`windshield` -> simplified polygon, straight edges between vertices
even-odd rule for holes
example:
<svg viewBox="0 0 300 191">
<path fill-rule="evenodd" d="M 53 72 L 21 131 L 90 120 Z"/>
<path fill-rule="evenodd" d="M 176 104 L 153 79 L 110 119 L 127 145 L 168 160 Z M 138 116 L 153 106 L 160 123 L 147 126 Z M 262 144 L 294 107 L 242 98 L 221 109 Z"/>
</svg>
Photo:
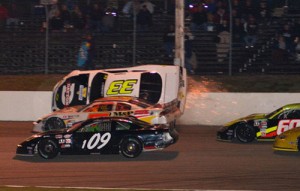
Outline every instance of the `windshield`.
<svg viewBox="0 0 300 191">
<path fill-rule="evenodd" d="M 271 117 L 277 113 L 281 110 L 283 110 L 283 107 L 281 107 L 279 108 L 274 111 L 270 113 L 265 116 L 266 118 L 270 118 Z"/>
</svg>

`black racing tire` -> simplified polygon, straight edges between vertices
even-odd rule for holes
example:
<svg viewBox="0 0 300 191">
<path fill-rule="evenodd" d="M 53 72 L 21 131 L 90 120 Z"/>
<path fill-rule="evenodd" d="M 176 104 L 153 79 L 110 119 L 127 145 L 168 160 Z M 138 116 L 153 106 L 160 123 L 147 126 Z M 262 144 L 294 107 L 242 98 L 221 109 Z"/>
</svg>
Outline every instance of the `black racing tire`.
<svg viewBox="0 0 300 191">
<path fill-rule="evenodd" d="M 298 137 L 297 140 L 297 148 L 300 153 L 300 137 Z"/>
<path fill-rule="evenodd" d="M 42 158 L 47 159 L 52 159 L 56 157 L 58 155 L 59 151 L 58 144 L 55 140 L 49 138 L 43 139 L 38 143 L 38 149 L 37 147 L 38 153 Z"/>
<path fill-rule="evenodd" d="M 120 150 L 122 155 L 127 158 L 133 158 L 138 157 L 141 153 L 143 149 L 142 144 L 137 138 L 133 137 L 126 137 L 128 138 L 124 138 L 120 145 Z"/>
<path fill-rule="evenodd" d="M 57 117 L 53 117 L 48 119 L 47 120 L 45 123 L 44 130 L 47 131 L 53 130 L 62 129 L 66 128 L 65 124 L 63 120 Z"/>
<path fill-rule="evenodd" d="M 256 134 L 254 129 L 251 125 L 244 123 L 243 124 L 239 124 L 235 129 L 235 133 L 237 140 L 238 140 L 243 143 L 247 143 L 252 142 L 255 138 Z"/>
</svg>

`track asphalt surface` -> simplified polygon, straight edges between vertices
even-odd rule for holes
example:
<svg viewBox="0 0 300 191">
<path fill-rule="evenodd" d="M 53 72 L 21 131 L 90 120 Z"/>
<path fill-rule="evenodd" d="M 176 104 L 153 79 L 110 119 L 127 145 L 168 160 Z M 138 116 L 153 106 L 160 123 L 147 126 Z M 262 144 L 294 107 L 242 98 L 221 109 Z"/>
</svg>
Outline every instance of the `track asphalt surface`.
<svg viewBox="0 0 300 191">
<path fill-rule="evenodd" d="M 0 126 L 0 186 L 9 185 L 39 186 L 79 187 L 124 188 L 173 189 L 224 190 L 300 190 L 299 178 L 300 174 L 300 153 L 273 152 L 271 142 L 256 142 L 249 144 L 232 143 L 216 141 L 216 132 L 219 127 L 215 126 L 177 126 L 180 136 L 178 142 L 162 151 L 148 152 L 142 153 L 138 158 L 132 159 L 125 158 L 121 155 L 62 156 L 49 160 L 42 159 L 38 156 L 32 157 L 15 156 L 16 145 L 31 135 L 32 122 L 9 122 L 1 121 Z"/>
</svg>

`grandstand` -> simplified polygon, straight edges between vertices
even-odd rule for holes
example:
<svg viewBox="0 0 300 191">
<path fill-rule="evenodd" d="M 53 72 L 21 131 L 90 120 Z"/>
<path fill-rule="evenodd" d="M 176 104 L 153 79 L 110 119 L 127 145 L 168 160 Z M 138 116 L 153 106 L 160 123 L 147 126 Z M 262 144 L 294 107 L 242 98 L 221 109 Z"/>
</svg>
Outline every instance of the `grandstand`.
<svg viewBox="0 0 300 191">
<path fill-rule="evenodd" d="M 124 67 L 141 64 L 172 64 L 174 59 L 165 56 L 163 45 L 163 35 L 169 25 L 175 22 L 175 18 L 172 1 L 166 1 L 152 0 L 157 8 L 153 18 L 153 25 L 149 31 L 136 33 L 135 44 L 136 48 L 134 53 L 133 44 L 134 42 L 133 23 L 131 18 L 120 13 L 113 31 L 107 32 L 92 31 L 95 42 L 95 57 L 93 61 L 98 69 L 105 68 Z M 5 27 L 0 30 L 0 74 L 36 74 L 45 72 L 45 30 L 42 23 L 45 22 L 44 7 L 38 4 L 38 1 L 23 0 L 25 1 L 15 1 L 18 5 L 24 8 L 19 17 L 19 26 L 10 28 Z M 300 17 L 297 6 L 287 7 L 281 5 L 273 7 L 273 14 L 270 20 L 259 23 L 258 40 L 256 46 L 251 49 L 246 49 L 242 42 L 234 42 L 232 48 L 232 75 L 245 74 L 296 74 L 300 73 L 300 64 L 292 55 L 288 57 L 288 61 L 279 65 L 272 64 L 272 54 L 275 37 L 284 23 L 290 21 L 296 22 Z M 224 46 L 225 50 L 223 54 L 218 53 L 218 49 L 222 48 L 216 38 L 219 33 L 215 31 L 211 32 L 198 30 L 200 31 L 193 31 L 194 39 L 192 43 L 193 51 L 196 55 L 195 72 L 199 75 L 228 75 L 229 59 L 228 47 Z M 48 63 L 48 73 L 67 73 L 78 68 L 77 63 L 77 57 L 82 37 L 86 32 L 85 30 L 79 31 L 71 29 L 67 29 L 62 31 L 50 31 L 49 36 Z M 119 1 L 119 12 L 124 5 L 125 1 Z M 8 6 L 10 1 L 3 1 L 3 4 Z M 186 25 L 188 26 L 190 20 L 186 19 Z M 79 0 L 74 2 L 79 4 L 83 2 Z M 135 56 L 136 63 L 133 63 L 133 56 Z M 90 2 L 102 2 L 94 0 Z"/>
</svg>

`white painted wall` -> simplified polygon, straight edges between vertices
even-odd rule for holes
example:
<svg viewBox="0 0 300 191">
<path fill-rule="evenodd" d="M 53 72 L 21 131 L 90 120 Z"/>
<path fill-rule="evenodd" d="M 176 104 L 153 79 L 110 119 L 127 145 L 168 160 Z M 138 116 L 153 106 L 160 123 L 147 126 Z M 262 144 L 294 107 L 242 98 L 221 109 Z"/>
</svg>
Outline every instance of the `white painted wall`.
<svg viewBox="0 0 300 191">
<path fill-rule="evenodd" d="M 268 113 L 286 104 L 300 102 L 300 93 L 203 93 L 191 92 L 193 93 L 188 93 L 185 112 L 183 116 L 177 121 L 178 124 L 193 125 L 221 125 L 231 120 L 248 115 L 252 113 Z M 5 121 L 33 121 L 46 114 L 51 112 L 51 100 L 52 92 L 22 91 L 0 91 L 0 120 Z"/>
</svg>

